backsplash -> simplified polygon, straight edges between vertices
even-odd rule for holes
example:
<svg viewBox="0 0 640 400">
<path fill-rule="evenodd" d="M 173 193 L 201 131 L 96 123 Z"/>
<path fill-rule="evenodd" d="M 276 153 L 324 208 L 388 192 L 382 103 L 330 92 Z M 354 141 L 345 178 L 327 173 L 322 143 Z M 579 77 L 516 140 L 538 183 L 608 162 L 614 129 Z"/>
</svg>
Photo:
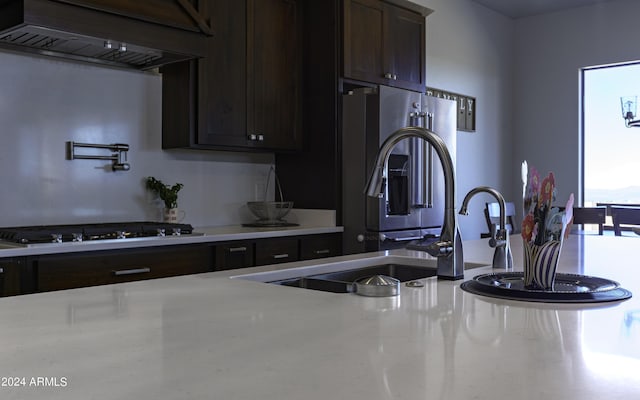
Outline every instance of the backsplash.
<svg viewBox="0 0 640 400">
<path fill-rule="evenodd" d="M 185 184 L 179 195 L 178 207 L 186 212 L 185 222 L 198 227 L 236 224 L 253 220 L 244 203 L 259 198 L 273 159 L 273 154 L 259 154 L 161 149 L 161 75 L 114 69 L 2 51 L 0 57 L 0 168 L 2 172 L 0 198 L 0 226 L 153 220 L 159 220 L 161 203 L 145 190 L 144 177 L 153 176 L 168 184 L 179 182 Z M 126 156 L 131 170 L 111 172 L 111 161 L 91 160 L 67 160 L 66 143 L 70 141 L 101 144 L 125 143 L 131 146 Z M 109 155 L 107 150 L 98 153 Z"/>
</svg>

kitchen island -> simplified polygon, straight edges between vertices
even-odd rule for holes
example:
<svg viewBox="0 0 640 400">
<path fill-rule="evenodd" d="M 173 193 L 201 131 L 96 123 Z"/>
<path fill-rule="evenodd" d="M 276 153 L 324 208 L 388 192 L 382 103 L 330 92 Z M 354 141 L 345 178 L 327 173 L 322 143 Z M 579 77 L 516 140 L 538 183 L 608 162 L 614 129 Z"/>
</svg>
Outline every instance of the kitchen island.
<svg viewBox="0 0 640 400">
<path fill-rule="evenodd" d="M 434 265 L 430 255 L 406 251 L 394 251 L 227 271 L 4 298 L 0 300 L 0 315 L 3 322 L 0 332 L 0 398 L 5 399 L 483 399 L 631 399 L 640 397 L 640 301 L 637 296 L 622 302 L 577 305 L 521 302 L 472 295 L 460 289 L 461 282 L 426 278 L 422 288 L 402 286 L 399 297 L 375 298 L 286 287 L 237 278 L 231 276 L 339 261 L 389 257 Z M 605 277 L 620 282 L 623 287 L 640 294 L 640 273 L 636 255 L 639 238 L 571 235 L 563 248 L 560 271 Z M 485 240 L 464 242 L 465 262 L 490 264 L 492 253 Z M 517 236 L 512 241 L 516 270 L 521 269 L 521 247 Z M 493 270 L 488 266 L 466 270 L 465 280 Z"/>
</svg>

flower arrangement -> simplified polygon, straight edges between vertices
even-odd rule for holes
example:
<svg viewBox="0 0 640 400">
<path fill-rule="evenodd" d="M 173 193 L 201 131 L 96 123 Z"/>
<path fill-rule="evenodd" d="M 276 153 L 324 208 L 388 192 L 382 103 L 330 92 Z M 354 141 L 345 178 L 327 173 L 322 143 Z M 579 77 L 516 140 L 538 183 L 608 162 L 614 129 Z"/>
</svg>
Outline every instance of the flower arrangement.
<svg viewBox="0 0 640 400">
<path fill-rule="evenodd" d="M 145 184 L 147 189 L 155 193 L 164 202 L 166 209 L 172 209 L 177 207 L 178 193 L 184 185 L 180 183 L 177 183 L 172 186 L 166 185 L 161 181 L 153 177 L 148 177 Z"/>
<path fill-rule="evenodd" d="M 523 201 L 525 215 L 523 219 L 521 234 L 526 243 L 541 245 L 551 240 L 560 240 L 563 234 L 563 227 L 565 230 L 564 234 L 569 232 L 563 224 L 565 212 L 551 205 L 556 198 L 555 176 L 551 171 L 540 183 L 540 176 L 538 171 L 533 167 L 531 167 Z M 573 207 L 573 194 L 572 194 L 566 208 Z"/>
<path fill-rule="evenodd" d="M 524 282 L 526 289 L 553 290 L 556 269 L 563 240 L 568 234 L 572 219 L 574 198 L 572 193 L 563 212 L 552 204 L 556 197 L 555 177 L 552 171 L 540 181 L 540 174 L 534 167 L 528 168 L 528 180 L 526 175 L 527 165 L 526 160 L 523 164 L 523 201 L 524 215 L 521 234 L 524 242 Z"/>
</svg>

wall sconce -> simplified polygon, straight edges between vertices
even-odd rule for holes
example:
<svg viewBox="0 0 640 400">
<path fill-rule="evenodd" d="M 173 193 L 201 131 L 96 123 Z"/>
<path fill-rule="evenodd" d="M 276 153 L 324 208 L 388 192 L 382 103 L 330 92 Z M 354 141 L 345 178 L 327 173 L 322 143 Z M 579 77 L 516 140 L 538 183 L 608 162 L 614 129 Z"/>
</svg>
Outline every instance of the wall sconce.
<svg viewBox="0 0 640 400">
<path fill-rule="evenodd" d="M 68 148 L 68 159 L 73 160 L 78 159 L 108 160 L 112 161 L 112 171 L 127 171 L 131 168 L 127 161 L 127 152 L 129 149 L 129 144 L 122 144 L 118 143 L 114 144 L 100 144 L 80 143 L 71 141 L 67 142 Z M 76 148 L 85 148 L 106 149 L 115 152 L 110 155 L 82 155 L 76 154 Z"/>
<path fill-rule="evenodd" d="M 625 96 L 620 98 L 621 103 L 622 115 L 625 120 L 625 126 L 629 128 L 630 127 L 640 127 L 640 120 L 636 119 L 637 111 L 637 96 Z"/>
</svg>

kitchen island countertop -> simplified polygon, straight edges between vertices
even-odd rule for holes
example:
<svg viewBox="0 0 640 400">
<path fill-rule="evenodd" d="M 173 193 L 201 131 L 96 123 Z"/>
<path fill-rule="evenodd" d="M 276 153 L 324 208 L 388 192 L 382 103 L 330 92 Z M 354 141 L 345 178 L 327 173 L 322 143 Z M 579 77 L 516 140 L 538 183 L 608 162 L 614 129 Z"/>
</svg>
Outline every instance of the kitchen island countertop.
<svg viewBox="0 0 640 400">
<path fill-rule="evenodd" d="M 533 303 L 487 298 L 462 291 L 460 282 L 426 278 L 424 288 L 402 287 L 399 297 L 373 298 L 315 291 L 229 278 L 233 275 L 310 265 L 295 263 L 44 293 L 0 299 L 0 397 L 4 399 L 324 399 L 631 399 L 640 396 L 640 302 L 637 297 L 621 302 L 582 305 Z M 619 281 L 624 288 L 640 294 L 640 272 L 636 254 L 640 241 L 636 238 L 571 235 L 563 248 L 560 271 L 599 276 Z M 485 240 L 464 241 L 465 261 L 490 264 L 492 253 Z M 405 251 L 339 257 L 333 260 L 351 260 L 369 257 L 407 257 L 433 263 L 428 255 Z M 521 269 L 521 245 L 512 240 L 516 269 Z M 465 279 L 493 270 L 488 266 L 466 270 Z"/>
</svg>

